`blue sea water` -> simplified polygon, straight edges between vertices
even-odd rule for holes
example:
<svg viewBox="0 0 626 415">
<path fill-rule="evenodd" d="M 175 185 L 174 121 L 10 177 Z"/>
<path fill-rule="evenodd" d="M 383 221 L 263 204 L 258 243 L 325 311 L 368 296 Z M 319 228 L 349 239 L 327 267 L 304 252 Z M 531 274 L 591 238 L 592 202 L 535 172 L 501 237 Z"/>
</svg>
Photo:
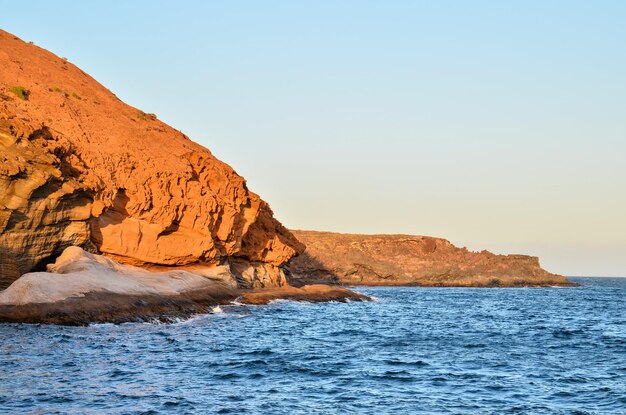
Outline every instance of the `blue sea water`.
<svg viewBox="0 0 626 415">
<path fill-rule="evenodd" d="M 4 413 L 183 414 L 508 414 L 626 414 L 626 279 L 579 278 L 580 288 L 514 289 L 417 288 L 356 288 L 377 298 L 376 302 L 311 304 L 279 301 L 266 306 L 224 306 L 220 312 L 169 325 L 149 324 L 99 325 L 79 327 L 0 325 L 0 411 Z"/>
</svg>

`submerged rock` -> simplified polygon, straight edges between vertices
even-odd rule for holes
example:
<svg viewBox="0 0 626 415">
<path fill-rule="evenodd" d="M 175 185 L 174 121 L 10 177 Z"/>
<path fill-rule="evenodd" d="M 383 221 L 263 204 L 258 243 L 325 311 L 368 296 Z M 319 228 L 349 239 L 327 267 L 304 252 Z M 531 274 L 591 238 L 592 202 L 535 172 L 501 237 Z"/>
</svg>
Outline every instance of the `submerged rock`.
<svg viewBox="0 0 626 415">
<path fill-rule="evenodd" d="M 307 246 L 305 253 L 291 260 L 287 267 L 288 281 L 295 285 L 322 283 L 357 285 L 406 285 L 439 286 L 500 287 L 533 286 L 573 286 L 565 277 L 550 273 L 541 268 L 537 257 L 522 255 L 497 255 L 487 251 L 473 252 L 455 246 L 445 239 L 423 236 L 399 235 L 364 235 L 292 230 L 293 234 Z"/>
</svg>

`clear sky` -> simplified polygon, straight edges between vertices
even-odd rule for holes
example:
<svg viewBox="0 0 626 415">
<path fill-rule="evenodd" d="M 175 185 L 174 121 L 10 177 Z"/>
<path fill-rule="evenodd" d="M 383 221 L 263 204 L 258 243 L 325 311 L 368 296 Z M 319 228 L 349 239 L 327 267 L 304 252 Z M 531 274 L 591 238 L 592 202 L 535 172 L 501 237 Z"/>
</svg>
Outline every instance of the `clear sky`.
<svg viewBox="0 0 626 415">
<path fill-rule="evenodd" d="M 547 270 L 568 275 L 626 275 L 626 1 L 527 0 L 519 1 L 92 1 L 0 1 L 0 27 L 69 59 L 132 105 L 153 113 L 207 147 L 248 179 L 249 186 L 269 202 L 278 218 L 288 227 L 358 233 L 403 233 L 441 236 L 469 249 L 538 255 Z"/>
</svg>

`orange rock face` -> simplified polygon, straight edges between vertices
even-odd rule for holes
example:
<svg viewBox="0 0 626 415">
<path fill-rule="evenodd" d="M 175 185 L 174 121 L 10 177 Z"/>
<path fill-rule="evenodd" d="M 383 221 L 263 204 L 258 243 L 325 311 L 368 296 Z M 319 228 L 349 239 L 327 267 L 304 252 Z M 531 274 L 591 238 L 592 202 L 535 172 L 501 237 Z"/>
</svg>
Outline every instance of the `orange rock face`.
<svg viewBox="0 0 626 415">
<path fill-rule="evenodd" d="M 0 30 L 0 248 L 15 255 L 21 273 L 41 269 L 68 246 L 77 245 L 127 263 L 179 266 L 203 262 L 223 262 L 230 258 L 249 262 L 255 267 L 278 267 L 305 248 L 273 216 L 271 209 L 259 196 L 248 190 L 245 180 L 229 166 L 215 158 L 209 151 L 155 117 L 123 103 L 112 93 L 74 65 L 39 47 L 26 43 L 6 32 Z M 254 280 L 255 275 L 249 275 L 249 286 L 267 285 Z"/>
<path fill-rule="evenodd" d="M 308 231 L 291 231 L 295 236 L 307 245 L 305 253 L 291 260 L 287 267 L 290 282 L 295 285 L 318 283 L 336 283 L 352 285 L 401 285 L 495 287 L 573 285 L 564 277 L 550 273 L 541 268 L 537 257 L 522 255 L 496 255 L 487 251 L 471 252 L 464 248 L 457 248 L 445 239 L 422 236 L 400 235 L 361 235 Z"/>
</svg>

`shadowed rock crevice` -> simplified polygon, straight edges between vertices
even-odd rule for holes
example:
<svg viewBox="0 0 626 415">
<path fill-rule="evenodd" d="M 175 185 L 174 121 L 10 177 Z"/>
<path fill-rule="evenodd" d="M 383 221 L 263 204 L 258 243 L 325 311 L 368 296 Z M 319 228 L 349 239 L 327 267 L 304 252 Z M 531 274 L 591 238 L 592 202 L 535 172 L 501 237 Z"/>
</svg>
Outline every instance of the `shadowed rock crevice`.
<svg viewBox="0 0 626 415">
<path fill-rule="evenodd" d="M 21 276 L 18 265 L 16 258 L 16 254 L 9 249 L 0 247 L 0 290 L 4 290 L 6 288 L 15 280 Z"/>
<path fill-rule="evenodd" d="M 310 284 L 325 284 L 338 285 L 342 284 L 341 279 L 338 275 L 327 267 L 314 257 L 309 254 L 306 250 L 305 252 L 294 258 L 284 267 L 287 280 L 289 284 L 298 287 Z M 293 265 L 296 260 L 297 257 L 297 264 Z"/>
</svg>

